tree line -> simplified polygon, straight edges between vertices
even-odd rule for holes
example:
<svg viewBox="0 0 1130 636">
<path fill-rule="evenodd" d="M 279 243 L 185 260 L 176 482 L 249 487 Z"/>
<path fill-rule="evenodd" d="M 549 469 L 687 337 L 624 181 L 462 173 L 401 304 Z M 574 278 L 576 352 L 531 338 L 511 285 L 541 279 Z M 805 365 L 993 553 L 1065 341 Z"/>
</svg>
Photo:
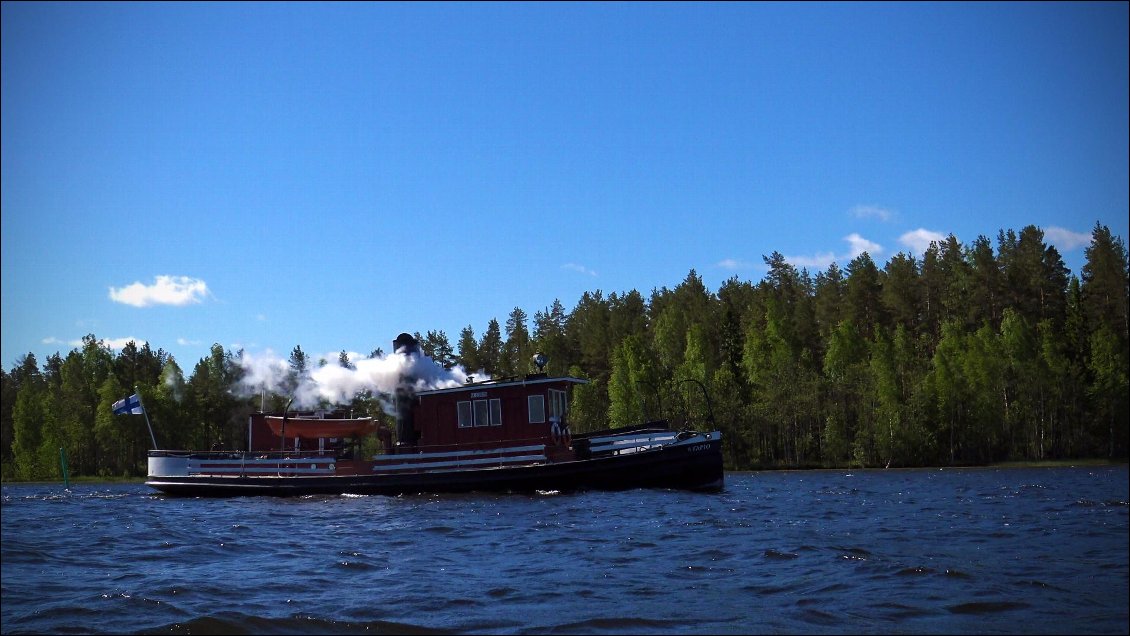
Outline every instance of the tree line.
<svg viewBox="0 0 1130 636">
<path fill-rule="evenodd" d="M 1004 461 L 1128 457 L 1128 306 L 1130 265 L 1124 241 L 1096 222 L 1079 277 L 1071 274 L 1037 226 L 999 232 L 995 247 L 984 235 L 965 245 L 952 235 L 931 244 L 921 257 L 899 252 L 880 268 L 865 251 L 842 268 L 834 263 L 813 275 L 774 252 L 764 258 L 768 273 L 757 284 L 733 277 L 711 292 L 694 269 L 676 287 L 616 293 L 585 292 L 570 312 L 557 299 L 530 317 L 516 306 L 502 325 L 493 318 L 479 337 L 469 324 L 452 344 L 443 330 L 415 334 L 423 351 L 439 364 L 499 378 L 530 373 L 535 351 L 547 355 L 547 373 L 572 375 L 589 381 L 573 390 L 569 416 L 575 432 L 663 419 L 675 426 L 715 426 L 723 433 L 726 468 L 928 466 L 976 465 Z M 186 377 L 173 355 L 130 342 L 116 355 L 91 334 L 64 357 L 56 353 L 40 365 L 32 353 L 21 357 L 9 373 L 0 369 L 3 478 L 8 479 L 59 478 L 59 448 L 66 449 L 73 474 L 133 477 L 144 474 L 149 435 L 142 418 L 114 415 L 111 404 L 138 389 L 158 439 L 167 448 L 241 447 L 251 411 L 283 409 L 286 390 L 243 399 L 232 390 L 242 375 L 239 354 L 215 344 Z M 345 409 L 383 418 L 379 395 L 362 392 Z M 293 380 L 318 363 L 296 346 L 289 357 Z M 337 362 L 351 365 L 344 350 Z"/>
</svg>

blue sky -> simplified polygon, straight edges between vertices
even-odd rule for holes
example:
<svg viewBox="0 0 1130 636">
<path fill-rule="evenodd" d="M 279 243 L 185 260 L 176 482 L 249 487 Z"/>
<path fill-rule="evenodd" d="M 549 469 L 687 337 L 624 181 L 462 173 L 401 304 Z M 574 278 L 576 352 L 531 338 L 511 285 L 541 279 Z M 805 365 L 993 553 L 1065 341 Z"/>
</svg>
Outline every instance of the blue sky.
<svg viewBox="0 0 1130 636">
<path fill-rule="evenodd" d="M 90 332 L 116 350 L 129 338 L 170 351 L 187 374 L 212 345 L 286 357 L 296 344 L 312 354 L 385 350 L 400 331 L 444 330 L 453 344 L 467 324 L 480 337 L 492 317 L 503 323 L 514 306 L 532 316 L 558 299 L 570 311 L 585 291 L 619 292 L 674 287 L 694 268 L 712 291 L 731 276 L 756 282 L 766 273 L 762 257 L 776 251 L 813 273 L 867 250 L 880 266 L 900 250 L 920 254 L 929 238 L 953 234 L 963 243 L 1034 223 L 1077 275 L 1096 222 L 1126 240 L 1128 209 L 1128 3 L 464 4 L 4 3 L 2 21 L 2 366 L 8 371 L 22 354 L 66 353 Z"/>
</svg>

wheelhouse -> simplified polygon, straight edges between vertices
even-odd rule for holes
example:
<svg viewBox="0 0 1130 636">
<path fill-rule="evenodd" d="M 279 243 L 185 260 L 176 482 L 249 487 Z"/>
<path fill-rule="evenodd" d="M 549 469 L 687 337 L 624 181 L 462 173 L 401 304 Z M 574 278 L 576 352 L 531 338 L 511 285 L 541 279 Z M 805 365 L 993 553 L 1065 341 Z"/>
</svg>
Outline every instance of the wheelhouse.
<svg viewBox="0 0 1130 636">
<path fill-rule="evenodd" d="M 544 444 L 554 446 L 567 445 L 569 396 L 572 387 L 587 381 L 569 376 L 552 377 L 539 373 L 517 378 L 506 378 L 481 382 L 469 382 L 461 386 L 418 392 L 411 405 L 418 446 L 437 451 L 446 449 L 493 448 L 504 442 L 511 445 L 517 443 Z"/>
</svg>

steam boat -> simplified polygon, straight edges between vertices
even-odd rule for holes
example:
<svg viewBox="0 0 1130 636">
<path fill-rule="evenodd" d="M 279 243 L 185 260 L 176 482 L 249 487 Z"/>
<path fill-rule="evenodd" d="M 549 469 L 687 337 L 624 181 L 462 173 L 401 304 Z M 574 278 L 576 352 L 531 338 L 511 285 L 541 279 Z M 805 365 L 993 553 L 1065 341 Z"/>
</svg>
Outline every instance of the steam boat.
<svg viewBox="0 0 1130 636">
<path fill-rule="evenodd" d="M 483 491 L 533 492 L 537 491 L 614 490 L 647 487 L 719 491 L 723 484 L 720 431 L 673 430 L 664 419 L 632 426 L 573 434 L 568 420 L 569 391 L 586 380 L 540 372 L 520 377 L 475 382 L 470 378 L 460 386 L 413 391 L 410 377 L 396 393 L 396 442 L 392 431 L 369 417 L 354 418 L 340 412 L 255 413 L 249 417 L 247 451 L 150 450 L 147 485 L 169 496 L 213 496 L 345 494 L 398 494 Z M 393 342 L 398 354 L 420 355 L 414 338 L 403 333 Z M 361 441 L 375 434 L 384 452 L 366 457 L 360 455 Z"/>
</svg>

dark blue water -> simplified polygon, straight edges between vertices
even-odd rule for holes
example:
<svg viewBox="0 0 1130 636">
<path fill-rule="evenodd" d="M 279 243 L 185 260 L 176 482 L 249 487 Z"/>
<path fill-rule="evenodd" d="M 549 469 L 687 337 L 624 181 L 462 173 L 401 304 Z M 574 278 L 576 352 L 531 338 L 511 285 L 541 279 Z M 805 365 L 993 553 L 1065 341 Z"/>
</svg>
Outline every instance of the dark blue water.
<svg viewBox="0 0 1130 636">
<path fill-rule="evenodd" d="M 730 473 L 723 493 L 707 494 L 657 490 L 578 494 L 257 498 L 210 500 L 164 498 L 139 485 L 4 485 L 2 508 L 2 633 L 686 633 L 963 633 L 1127 634 L 1128 623 L 1128 471 L 1124 466 L 1073 468 Z"/>
</svg>

